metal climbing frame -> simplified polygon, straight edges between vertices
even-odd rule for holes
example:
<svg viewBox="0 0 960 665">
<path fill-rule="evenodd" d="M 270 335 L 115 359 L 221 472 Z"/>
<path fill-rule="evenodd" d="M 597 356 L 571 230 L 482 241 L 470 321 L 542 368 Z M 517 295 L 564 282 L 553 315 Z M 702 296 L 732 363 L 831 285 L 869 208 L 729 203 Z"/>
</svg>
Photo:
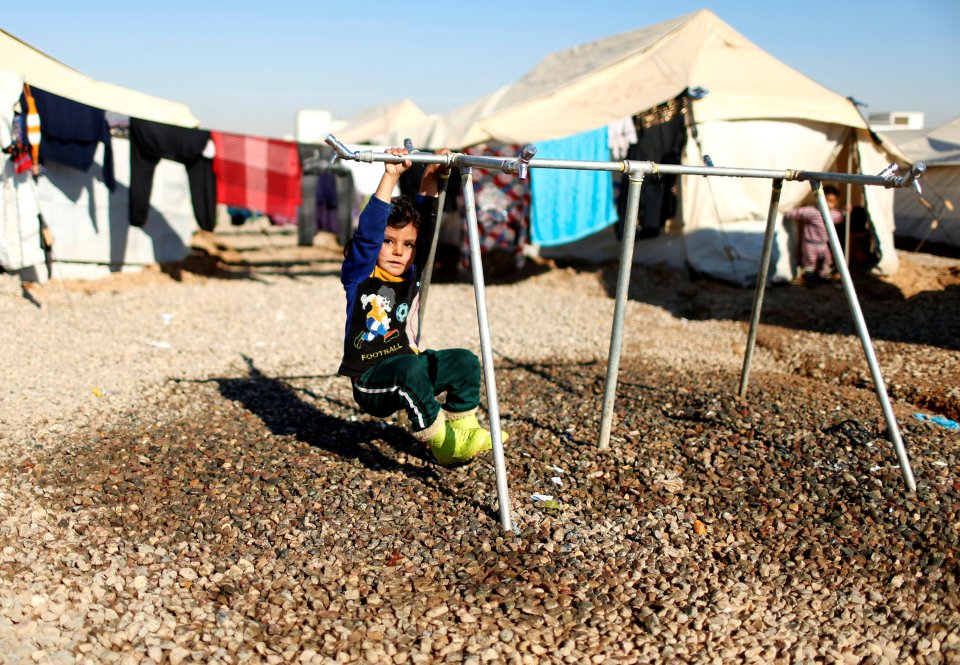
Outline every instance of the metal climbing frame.
<svg viewBox="0 0 960 665">
<path fill-rule="evenodd" d="M 750 169 L 707 166 L 671 165 L 632 161 L 588 161 L 533 158 L 537 149 L 531 145 L 525 146 L 517 157 L 509 158 L 452 153 L 446 154 L 414 153 L 401 157 L 369 150 L 352 151 L 330 134 L 326 140 L 339 157 L 358 161 L 399 163 L 406 160 L 460 167 L 465 205 L 489 415 L 492 436 L 501 524 L 505 530 L 513 530 L 511 517 L 486 306 L 472 178 L 472 168 L 495 170 L 525 179 L 532 168 L 622 172 L 627 175 L 629 183 L 624 238 L 634 239 L 642 181 L 647 174 L 668 174 L 772 179 L 773 185 L 760 266 L 738 394 L 745 397 L 771 255 L 782 181 L 805 181 L 810 183 L 827 230 L 830 248 L 834 256 L 843 287 L 870 370 L 905 483 L 911 492 L 917 488 L 853 285 L 821 187 L 823 181 L 897 188 L 912 184 L 916 185 L 926 166 L 917 163 L 906 176 L 897 176 L 892 165 L 876 176 L 795 170 Z M 622 242 L 598 448 L 609 449 L 634 242 Z"/>
</svg>

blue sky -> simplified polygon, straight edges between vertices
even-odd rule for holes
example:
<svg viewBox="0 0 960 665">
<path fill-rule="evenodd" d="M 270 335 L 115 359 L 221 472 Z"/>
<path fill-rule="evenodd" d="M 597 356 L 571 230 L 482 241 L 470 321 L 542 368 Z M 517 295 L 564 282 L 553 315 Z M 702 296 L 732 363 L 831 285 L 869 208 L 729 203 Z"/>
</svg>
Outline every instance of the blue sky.
<svg viewBox="0 0 960 665">
<path fill-rule="evenodd" d="M 515 80 L 551 52 L 707 8 L 769 53 L 829 88 L 869 104 L 865 111 L 924 111 L 928 129 L 960 116 L 960 0 L 863 0 L 792 3 L 750 0 L 705 2 L 636 0 L 632 1 L 536 0 L 508 3 L 406 3 L 375 0 L 294 2 L 289 0 L 214 2 L 174 0 L 152 3 L 48 1 L 5 3 L 0 27 L 71 66 L 95 78 L 188 104 L 206 128 L 279 137 L 293 133 L 297 110 L 321 108 L 345 119 L 373 106 L 409 97 L 427 112 L 445 112 Z"/>
</svg>

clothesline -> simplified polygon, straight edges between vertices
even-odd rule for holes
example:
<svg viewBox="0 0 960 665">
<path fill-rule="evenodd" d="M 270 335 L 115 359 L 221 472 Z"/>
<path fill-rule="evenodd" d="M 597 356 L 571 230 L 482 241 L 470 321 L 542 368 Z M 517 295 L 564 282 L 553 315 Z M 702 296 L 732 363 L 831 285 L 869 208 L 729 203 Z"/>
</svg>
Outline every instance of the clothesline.
<svg viewBox="0 0 960 665">
<path fill-rule="evenodd" d="M 160 158 L 182 163 L 187 171 L 195 217 L 201 229 L 212 230 L 216 222 L 215 207 L 217 203 L 265 214 L 277 223 L 292 223 L 312 212 L 315 230 L 335 231 L 343 241 L 348 237 L 364 199 L 374 191 L 381 171 L 360 163 L 329 165 L 327 146 L 198 128 L 185 128 L 109 113 L 33 88 L 42 101 L 40 110 L 41 132 L 49 139 L 40 143 L 39 159 L 58 161 L 83 170 L 90 169 L 98 142 L 104 144 L 103 177 L 108 186 L 112 183 L 112 166 L 109 162 L 111 136 L 124 136 L 131 140 L 130 224 L 142 227 L 149 207 L 153 169 Z M 619 183 L 608 174 L 587 174 L 574 190 L 590 193 L 577 205 L 556 205 L 558 189 L 569 189 L 552 174 L 544 174 L 531 185 L 497 182 L 496 176 L 477 178 L 476 196 L 492 212 L 481 219 L 485 250 L 505 250 L 523 261 L 523 247 L 530 239 L 543 246 L 572 242 L 622 219 L 622 200 L 619 213 L 612 207 Z M 646 127 L 637 116 L 625 118 L 598 130 L 544 144 L 558 158 L 628 154 L 638 146 L 636 127 Z M 340 181 L 335 188 L 327 175 L 345 177 L 348 173 L 354 180 L 351 192 Z M 307 192 L 305 175 L 317 176 Z M 66 155 L 57 146 L 69 145 L 73 153 Z M 663 221 L 657 213 L 651 224 L 658 227 Z M 651 178 L 648 188 L 657 187 Z M 487 151 L 496 147 L 478 146 Z"/>
</svg>

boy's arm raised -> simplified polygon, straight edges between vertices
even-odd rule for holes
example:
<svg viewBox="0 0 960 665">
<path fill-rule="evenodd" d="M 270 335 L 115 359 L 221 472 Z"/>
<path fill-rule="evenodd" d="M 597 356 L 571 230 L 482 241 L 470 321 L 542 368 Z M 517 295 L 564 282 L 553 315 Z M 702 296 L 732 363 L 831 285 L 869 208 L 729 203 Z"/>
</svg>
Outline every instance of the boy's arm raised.
<svg viewBox="0 0 960 665">
<path fill-rule="evenodd" d="M 384 174 L 381 179 L 374 196 L 384 202 L 391 203 L 392 194 L 399 182 L 400 176 L 412 166 L 412 161 L 406 160 L 400 163 L 384 163 Z M 407 154 L 407 150 L 403 148 L 390 148 L 386 152 L 399 157 Z"/>
</svg>

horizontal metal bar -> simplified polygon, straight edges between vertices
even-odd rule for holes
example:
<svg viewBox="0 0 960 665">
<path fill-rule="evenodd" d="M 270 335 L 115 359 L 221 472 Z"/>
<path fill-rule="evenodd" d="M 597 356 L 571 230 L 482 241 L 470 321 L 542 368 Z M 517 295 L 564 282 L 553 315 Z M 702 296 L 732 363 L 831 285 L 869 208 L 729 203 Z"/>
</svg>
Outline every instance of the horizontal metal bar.
<svg viewBox="0 0 960 665">
<path fill-rule="evenodd" d="M 361 162 L 401 163 L 405 161 L 424 164 L 439 164 L 447 166 L 483 168 L 489 170 L 498 170 L 508 173 L 514 172 L 516 161 L 512 158 L 468 155 L 463 153 L 452 153 L 441 155 L 436 155 L 429 153 L 413 153 L 402 156 L 396 156 L 392 154 L 366 150 L 362 151 L 355 151 L 352 158 Z"/>
<path fill-rule="evenodd" d="M 478 155 L 469 155 L 462 153 L 437 154 L 416 152 L 401 156 L 397 156 L 389 153 L 370 150 L 352 150 L 331 134 L 326 137 L 325 142 L 332 147 L 340 158 L 353 160 L 368 163 L 378 162 L 387 163 L 401 163 L 405 161 L 424 164 L 438 164 L 446 166 L 467 167 L 473 167 L 498 171 L 509 174 L 526 176 L 525 163 L 530 160 L 519 157 L 510 158 Z M 521 167 L 524 173 L 520 174 Z"/>
<path fill-rule="evenodd" d="M 625 172 L 636 171 L 646 174 L 654 174 L 659 173 L 733 177 L 768 178 L 776 180 L 849 182 L 853 184 L 872 185 L 888 187 L 902 187 L 905 179 L 900 176 L 873 176 L 857 174 L 819 172 L 796 170 L 782 170 L 662 164 L 632 161 L 618 162 L 602 162 L 533 158 L 529 164 L 530 168 L 544 168 Z"/>
<path fill-rule="evenodd" d="M 894 188 L 902 187 L 923 172 L 924 165 L 919 163 L 911 173 L 911 177 L 891 175 L 870 175 L 785 169 L 785 170 L 663 164 L 640 161 L 595 161 L 534 158 L 528 162 L 528 168 L 543 168 L 575 170 L 623 172 L 634 172 L 646 175 L 659 173 L 683 175 L 759 178 L 790 181 L 811 181 L 846 183 Z M 414 153 L 399 157 L 391 154 L 369 150 L 351 151 L 331 135 L 326 140 L 342 158 L 366 162 L 399 163 L 406 160 L 416 163 L 431 163 L 449 166 L 467 166 L 516 174 L 521 159 L 452 153 L 438 155 L 430 153 Z"/>
<path fill-rule="evenodd" d="M 904 178 L 901 176 L 874 176 L 857 174 L 826 172 L 796 171 L 792 180 L 812 182 L 815 181 L 827 181 L 866 185 L 875 185 L 890 188 L 896 188 L 904 186 Z"/>
<path fill-rule="evenodd" d="M 646 166 L 654 164 L 650 162 L 606 161 L 564 160 L 563 159 L 533 158 L 528 165 L 532 168 L 543 168 L 596 171 L 629 172 L 629 165 L 642 165 L 642 168 L 635 169 L 645 175 L 654 171 Z"/>
</svg>

